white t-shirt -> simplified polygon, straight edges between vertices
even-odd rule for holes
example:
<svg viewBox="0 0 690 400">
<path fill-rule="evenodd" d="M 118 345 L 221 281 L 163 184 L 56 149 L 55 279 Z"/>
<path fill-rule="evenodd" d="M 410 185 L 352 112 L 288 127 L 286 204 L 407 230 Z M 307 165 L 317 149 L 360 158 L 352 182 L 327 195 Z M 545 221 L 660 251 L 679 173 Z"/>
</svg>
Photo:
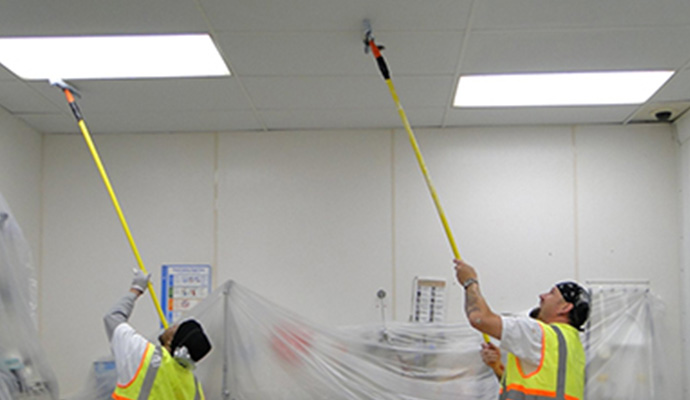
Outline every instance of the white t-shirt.
<svg viewBox="0 0 690 400">
<path fill-rule="evenodd" d="M 532 318 L 526 317 L 521 317 L 501 316 L 502 320 L 502 334 L 500 346 L 501 349 L 514 354 L 519 359 L 524 370 L 533 370 L 537 368 L 541 361 L 542 351 L 542 340 L 543 332 L 538 322 Z"/>
<path fill-rule="evenodd" d="M 134 378 L 146 350 L 149 341 L 140 334 L 136 332 L 132 326 L 127 323 L 121 323 L 115 329 L 111 341 L 111 347 L 116 363 L 116 367 L 118 378 L 118 384 L 122 385 L 126 385 Z"/>
</svg>

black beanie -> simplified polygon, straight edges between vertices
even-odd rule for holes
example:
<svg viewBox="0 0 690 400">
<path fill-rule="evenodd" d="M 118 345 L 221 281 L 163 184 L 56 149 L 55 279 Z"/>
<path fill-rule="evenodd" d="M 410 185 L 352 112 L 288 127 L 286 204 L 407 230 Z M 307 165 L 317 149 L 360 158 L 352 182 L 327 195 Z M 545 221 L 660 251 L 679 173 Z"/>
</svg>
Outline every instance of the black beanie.
<svg viewBox="0 0 690 400">
<path fill-rule="evenodd" d="M 209 353 L 212 347 L 210 342 L 203 330 L 201 325 L 195 320 L 189 319 L 180 324 L 173 337 L 171 344 L 172 353 L 174 354 L 176 349 L 180 347 L 186 347 L 192 360 L 196 362 L 203 358 L 207 354 Z"/>
<path fill-rule="evenodd" d="M 582 330 L 582 326 L 586 321 L 589 315 L 590 309 L 590 296 L 588 292 L 575 282 L 566 281 L 556 284 L 565 301 L 574 305 L 569 314 L 570 324 L 578 330 Z"/>
</svg>

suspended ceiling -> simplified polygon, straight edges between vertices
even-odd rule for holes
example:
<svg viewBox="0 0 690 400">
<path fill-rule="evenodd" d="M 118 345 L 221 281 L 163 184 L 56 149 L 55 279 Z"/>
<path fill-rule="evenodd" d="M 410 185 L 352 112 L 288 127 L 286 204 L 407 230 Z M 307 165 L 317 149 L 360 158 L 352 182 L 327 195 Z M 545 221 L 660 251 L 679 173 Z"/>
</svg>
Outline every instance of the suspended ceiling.
<svg viewBox="0 0 690 400">
<path fill-rule="evenodd" d="M 653 122 L 659 109 L 671 111 L 670 122 L 682 115 L 690 105 L 690 2 L 686 0 L 591 0 L 569 1 L 539 0 L 346 0 L 129 0 L 107 1 L 81 0 L 25 0 L 0 2 L 0 37 L 210 32 L 233 74 L 226 78 L 69 81 L 81 92 L 80 106 L 92 133 L 203 132 L 222 131 L 398 128 L 402 126 L 391 96 L 370 54 L 364 54 L 362 21 L 370 18 L 376 42 L 385 46 L 384 53 L 402 104 L 413 127 L 435 127 L 564 124 L 621 124 Z M 644 105 L 483 109 L 460 109 L 450 106 L 460 74 L 621 70 L 672 69 L 676 75 Z M 0 106 L 42 133 L 78 133 L 78 128 L 61 92 L 46 81 L 24 81 L 0 66 Z M 90 54 L 64 54 L 64 57 L 88 58 Z"/>
</svg>

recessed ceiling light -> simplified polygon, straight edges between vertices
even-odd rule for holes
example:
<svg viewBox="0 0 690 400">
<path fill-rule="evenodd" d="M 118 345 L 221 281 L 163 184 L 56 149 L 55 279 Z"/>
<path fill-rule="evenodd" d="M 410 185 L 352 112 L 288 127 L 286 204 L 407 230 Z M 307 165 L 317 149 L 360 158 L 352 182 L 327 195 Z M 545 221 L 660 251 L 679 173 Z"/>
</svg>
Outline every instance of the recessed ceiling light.
<svg viewBox="0 0 690 400">
<path fill-rule="evenodd" d="M 673 74 L 673 71 L 619 71 L 615 72 L 584 72 L 528 74 L 486 75 L 474 75 L 460 76 L 453 105 L 457 107 L 510 107 L 533 106 L 572 106 L 595 105 L 638 104 L 646 102 Z"/>
<path fill-rule="evenodd" d="M 112 79 L 229 76 L 230 72 L 209 35 L 205 34 L 173 34 L 167 35 L 76 36 L 72 37 L 30 37 L 0 38 L 0 63 L 20 77 L 29 80 L 54 79 Z"/>
</svg>

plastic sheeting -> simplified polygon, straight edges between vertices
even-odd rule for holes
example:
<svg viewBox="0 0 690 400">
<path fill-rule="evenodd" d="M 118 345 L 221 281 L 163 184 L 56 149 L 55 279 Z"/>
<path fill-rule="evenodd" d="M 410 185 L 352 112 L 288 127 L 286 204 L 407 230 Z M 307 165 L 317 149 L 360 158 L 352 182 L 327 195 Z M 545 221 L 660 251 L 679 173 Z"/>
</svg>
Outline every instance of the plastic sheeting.
<svg viewBox="0 0 690 400">
<path fill-rule="evenodd" d="M 115 389 L 117 380 L 117 373 L 115 367 L 115 363 L 111 355 L 104 356 L 94 362 L 87 375 L 84 386 L 76 393 L 66 398 L 70 400 L 108 400 L 112 399 L 111 395 Z M 213 397 L 207 396 L 207 400 L 213 400 Z"/>
<path fill-rule="evenodd" d="M 0 400 L 13 399 L 58 399 L 58 387 L 53 372 L 47 363 L 39 342 L 36 324 L 37 284 L 29 247 L 4 198 L 0 194 Z"/>
<path fill-rule="evenodd" d="M 198 371 L 211 398 L 227 393 L 225 398 L 242 399 L 494 399 L 499 384 L 491 371 L 484 367 L 478 352 L 482 338 L 477 332 L 460 325 L 444 325 L 392 324 L 388 326 L 365 326 L 336 329 L 319 326 L 275 305 L 240 285 L 228 282 L 209 299 L 195 308 L 193 313 L 212 333 L 212 339 L 216 346 L 211 358 L 201 361 Z M 228 318 L 209 318 L 219 312 Z M 228 335 L 216 334 L 229 331 Z"/>
<path fill-rule="evenodd" d="M 663 345 L 667 343 L 666 332 L 662 324 L 664 310 L 662 301 L 651 293 L 647 285 L 630 284 L 626 285 L 600 285 L 591 288 L 593 309 L 583 343 L 586 347 L 587 361 L 586 399 L 636 400 L 659 399 L 671 398 L 669 388 L 672 383 L 665 380 L 668 374 L 665 352 Z"/>
<path fill-rule="evenodd" d="M 497 379 L 481 361 L 479 352 L 482 336 L 467 325 L 396 323 L 339 328 L 327 327 L 311 322 L 267 300 L 239 284 L 230 281 L 225 283 L 188 314 L 202 322 L 214 345 L 212 352 L 199 363 L 196 372 L 209 399 L 409 399 L 496 399 L 499 387 Z M 663 310 L 660 301 L 645 288 L 618 286 L 593 287 L 593 308 L 588 330 L 581 335 L 588 357 L 586 399 L 643 399 L 664 398 L 665 389 L 660 318 Z M 107 374 L 91 374 L 89 385 L 81 395 L 83 399 L 105 399 L 114 387 L 114 379 L 107 381 Z M 159 331 L 149 336 L 155 338 Z"/>
</svg>

